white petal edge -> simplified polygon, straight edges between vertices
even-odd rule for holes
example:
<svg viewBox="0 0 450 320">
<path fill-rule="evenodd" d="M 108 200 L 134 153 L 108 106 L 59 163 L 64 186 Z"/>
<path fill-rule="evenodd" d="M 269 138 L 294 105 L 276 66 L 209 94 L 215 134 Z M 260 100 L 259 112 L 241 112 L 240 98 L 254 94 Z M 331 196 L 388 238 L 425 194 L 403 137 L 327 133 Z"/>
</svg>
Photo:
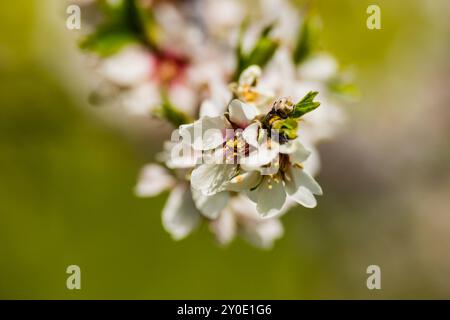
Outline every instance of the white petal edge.
<svg viewBox="0 0 450 320">
<path fill-rule="evenodd" d="M 247 241 L 256 247 L 263 249 L 270 249 L 273 247 L 274 241 L 282 237 L 284 233 L 284 229 L 282 224 L 276 217 L 271 219 L 265 219 L 258 222 L 254 222 L 250 225 L 244 226 L 243 230 L 243 234 Z"/>
<path fill-rule="evenodd" d="M 228 182 L 226 186 L 227 190 L 232 191 L 239 192 L 245 190 L 249 190 L 254 187 L 255 187 L 258 182 L 260 178 L 260 173 L 257 171 L 251 171 L 247 172 L 244 172 L 234 177 Z"/>
<path fill-rule="evenodd" d="M 259 66 L 255 65 L 251 65 L 243 71 L 239 78 L 239 84 L 242 85 L 254 85 L 256 81 L 258 81 L 261 76 L 262 72 L 261 68 Z"/>
<path fill-rule="evenodd" d="M 205 195 L 212 195 L 225 190 L 227 184 L 234 176 L 236 172 L 236 166 L 232 164 L 202 164 L 192 171 L 191 176 L 191 184 L 193 188 L 200 191 Z"/>
<path fill-rule="evenodd" d="M 210 150 L 216 148 L 224 142 L 225 138 L 225 131 L 227 128 L 231 128 L 231 125 L 224 116 L 212 117 L 206 116 L 190 124 L 180 126 L 179 132 L 183 139 L 183 142 L 191 145 L 196 150 Z"/>
<path fill-rule="evenodd" d="M 286 194 L 283 185 L 281 181 L 276 182 L 275 180 L 271 179 L 270 184 L 267 176 L 258 187 L 255 191 L 258 193 L 257 198 L 257 210 L 263 218 L 270 218 L 276 216 L 281 213 L 286 200 Z"/>
<path fill-rule="evenodd" d="M 216 220 L 211 221 L 210 226 L 210 230 L 214 233 L 217 240 L 221 245 L 226 245 L 230 243 L 235 237 L 237 232 L 237 226 L 236 217 L 234 213 L 226 208 L 222 212 Z"/>
<path fill-rule="evenodd" d="M 289 154 L 291 159 L 293 163 L 302 163 L 307 160 L 311 153 L 310 151 L 306 149 L 304 145 L 298 140 L 293 140 L 293 141 L 286 143 L 288 144 L 280 145 L 280 152 L 285 154 Z"/>
<path fill-rule="evenodd" d="M 175 184 L 175 180 L 164 167 L 156 164 L 148 164 L 142 168 L 139 176 L 137 185 L 135 187 L 135 194 L 140 197 L 152 197 L 157 195 L 166 190 L 171 188 Z"/>
<path fill-rule="evenodd" d="M 166 231 L 171 234 L 172 238 L 175 240 L 180 240 L 184 238 L 192 232 L 196 228 L 200 221 L 200 214 L 195 207 L 190 190 L 184 185 L 178 185 L 170 194 L 162 213 L 162 224 Z"/>
<path fill-rule="evenodd" d="M 313 208 L 317 205 L 317 201 L 313 194 L 322 195 L 322 190 L 319 184 L 307 173 L 303 169 L 299 168 L 291 168 L 287 174 L 286 183 L 286 191 L 289 196 L 298 203 L 308 208 Z"/>
<path fill-rule="evenodd" d="M 258 147 L 258 140 L 259 124 L 255 122 L 256 123 L 251 124 L 245 128 L 242 134 L 242 136 L 247 143 L 254 147 Z"/>
<path fill-rule="evenodd" d="M 204 195 L 201 191 L 195 189 L 191 189 L 192 195 L 196 208 L 201 212 L 203 216 L 212 220 L 217 219 L 223 209 L 226 205 L 228 201 L 229 197 L 229 192 L 220 192 L 213 195 L 209 196 Z"/>
<path fill-rule="evenodd" d="M 252 105 L 246 104 L 237 99 L 233 99 L 230 103 L 228 107 L 231 122 L 235 123 L 241 127 L 245 127 L 257 116 L 258 112 L 256 108 Z"/>
</svg>

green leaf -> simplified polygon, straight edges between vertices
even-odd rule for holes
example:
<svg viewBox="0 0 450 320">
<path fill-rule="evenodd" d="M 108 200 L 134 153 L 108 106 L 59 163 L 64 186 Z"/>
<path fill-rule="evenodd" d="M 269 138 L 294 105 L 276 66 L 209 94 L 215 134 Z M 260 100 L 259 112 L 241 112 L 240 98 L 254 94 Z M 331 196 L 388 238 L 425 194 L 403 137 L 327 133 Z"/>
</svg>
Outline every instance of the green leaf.
<svg viewBox="0 0 450 320">
<path fill-rule="evenodd" d="M 100 31 L 90 35 L 83 39 L 79 44 L 80 48 L 94 52 L 101 56 L 108 56 L 118 52 L 124 47 L 130 44 L 138 41 L 138 39 L 132 34 L 128 32 L 120 32 Z"/>
<path fill-rule="evenodd" d="M 160 28 L 157 23 L 155 17 L 153 13 L 149 8 L 145 10 L 141 9 L 139 11 L 139 17 L 142 27 L 142 33 L 144 38 L 149 46 L 155 49 L 157 48 L 160 37 L 161 32 Z"/>
<path fill-rule="evenodd" d="M 294 64 L 298 65 L 311 55 L 316 49 L 318 45 L 318 36 L 320 29 L 320 21 L 318 17 L 314 15 L 312 15 L 306 18 L 299 31 L 296 45 L 294 49 L 293 56 Z"/>
<path fill-rule="evenodd" d="M 252 65 L 257 65 L 262 68 L 270 61 L 275 53 L 279 46 L 279 42 L 277 40 L 270 37 L 269 34 L 273 27 L 273 24 L 269 25 L 261 31 L 260 38 L 259 38 L 252 49 L 248 53 L 244 53 L 242 49 L 242 35 L 245 30 L 245 24 L 241 28 L 238 44 L 237 51 L 237 68 L 234 76 L 234 80 L 237 80 L 242 72 L 242 71 Z"/>
<path fill-rule="evenodd" d="M 278 41 L 270 38 L 261 38 L 256 44 L 255 46 L 248 56 L 246 63 L 243 69 L 244 71 L 248 67 L 252 65 L 257 65 L 262 68 L 270 61 L 277 49 L 279 45 Z"/>
<path fill-rule="evenodd" d="M 353 83 L 352 82 L 344 81 L 341 79 L 335 79 L 331 81 L 330 81 L 328 85 L 329 88 L 331 92 L 344 97 L 352 98 L 356 98 L 360 96 L 359 88 Z"/>
<path fill-rule="evenodd" d="M 237 44 L 236 51 L 237 67 L 237 71 L 241 69 L 243 65 L 245 62 L 245 55 L 242 48 L 242 43 L 244 35 L 246 29 L 248 24 L 248 20 L 246 18 L 242 23 L 239 30 Z M 237 72 L 236 73 L 237 77 L 239 77 L 239 73 Z"/>
<path fill-rule="evenodd" d="M 268 25 L 261 31 L 261 37 L 264 38 L 268 37 L 270 33 L 273 29 L 275 25 L 275 23 L 272 23 Z"/>
<path fill-rule="evenodd" d="M 295 105 L 294 110 L 291 117 L 295 118 L 299 118 L 305 114 L 310 112 L 314 110 L 321 105 L 320 104 L 319 102 L 314 101 L 314 99 L 318 94 L 318 92 L 310 91 L 310 92 L 306 94 L 304 98 Z"/>
<path fill-rule="evenodd" d="M 143 43 L 151 47 L 156 48 L 158 37 L 159 31 L 159 27 L 156 22 L 153 12 L 150 8 L 142 6 L 139 1 L 135 0 L 126 0 L 125 13 L 125 23 L 131 31 L 139 37 Z"/>
<path fill-rule="evenodd" d="M 156 49 L 156 43 L 157 25 L 150 9 L 141 7 L 136 0 L 125 0 L 117 1 L 112 4 L 108 1 L 102 0 L 98 4 L 104 15 L 104 20 L 94 33 L 90 34 L 81 41 L 80 46 L 83 49 L 92 51 L 102 56 L 106 56 L 116 53 L 125 46 L 135 42 L 140 42 Z"/>
</svg>

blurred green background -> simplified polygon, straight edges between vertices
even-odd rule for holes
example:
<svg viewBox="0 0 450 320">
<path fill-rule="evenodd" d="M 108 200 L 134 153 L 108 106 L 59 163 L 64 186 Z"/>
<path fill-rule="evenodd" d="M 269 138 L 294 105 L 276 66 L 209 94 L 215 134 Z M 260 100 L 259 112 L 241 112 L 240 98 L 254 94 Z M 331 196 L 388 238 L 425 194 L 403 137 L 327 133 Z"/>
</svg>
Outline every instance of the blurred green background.
<svg viewBox="0 0 450 320">
<path fill-rule="evenodd" d="M 144 141 L 140 132 L 126 130 L 112 121 L 106 121 L 85 102 L 89 86 L 84 80 L 88 72 L 75 45 L 76 36 L 65 28 L 65 10 L 63 1 L 0 1 L 0 298 L 80 299 L 101 298 L 147 299 L 234 298 L 270 299 L 351 298 L 450 298 L 450 143 L 450 44 L 449 2 L 445 0 L 422 1 L 418 0 L 338 0 L 316 1 L 324 23 L 324 45 L 346 65 L 354 67 L 362 94 L 361 101 L 348 107 L 349 119 L 346 128 L 335 140 L 322 145 L 323 167 L 319 180 L 325 191 L 315 210 L 296 209 L 284 217 L 285 235 L 271 251 L 260 251 L 239 239 L 227 248 L 218 247 L 205 227 L 182 242 L 173 242 L 160 225 L 160 215 L 167 193 L 155 199 L 137 199 L 132 192 L 140 167 L 152 159 L 157 142 L 151 135 Z M 382 9 L 382 30 L 371 31 L 366 28 L 366 7 L 374 2 Z M 366 268 L 373 263 L 382 268 L 382 290 L 369 291 L 366 287 Z M 82 290 L 66 290 L 66 267 L 71 264 L 80 265 L 82 272 Z"/>
</svg>

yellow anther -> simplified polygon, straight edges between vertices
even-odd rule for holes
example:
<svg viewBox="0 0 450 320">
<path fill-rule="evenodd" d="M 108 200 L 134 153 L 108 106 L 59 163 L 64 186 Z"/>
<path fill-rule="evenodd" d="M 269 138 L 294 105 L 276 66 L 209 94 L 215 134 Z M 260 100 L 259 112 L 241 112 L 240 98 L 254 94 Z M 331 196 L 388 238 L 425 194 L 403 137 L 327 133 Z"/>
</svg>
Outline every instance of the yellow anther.
<svg viewBox="0 0 450 320">
<path fill-rule="evenodd" d="M 303 164 L 299 163 L 294 163 L 293 166 L 298 168 L 303 169 L 304 168 Z"/>
<path fill-rule="evenodd" d="M 245 142 L 241 140 L 240 140 L 238 141 L 237 142 L 237 147 L 240 148 L 245 148 Z"/>
<path fill-rule="evenodd" d="M 239 88 L 239 92 L 243 99 L 247 102 L 254 102 L 259 96 L 259 94 L 253 90 L 251 86 L 249 85 L 244 85 Z"/>
<path fill-rule="evenodd" d="M 229 139 L 226 143 L 226 146 L 230 148 L 234 148 L 235 144 L 235 141 L 230 139 L 230 141 Z"/>
</svg>

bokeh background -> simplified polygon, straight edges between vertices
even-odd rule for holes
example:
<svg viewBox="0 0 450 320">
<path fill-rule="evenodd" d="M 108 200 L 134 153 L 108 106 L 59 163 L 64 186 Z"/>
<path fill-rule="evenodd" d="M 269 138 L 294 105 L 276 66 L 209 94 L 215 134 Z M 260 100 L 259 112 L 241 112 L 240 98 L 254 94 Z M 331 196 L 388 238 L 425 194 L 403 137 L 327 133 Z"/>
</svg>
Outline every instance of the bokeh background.
<svg viewBox="0 0 450 320">
<path fill-rule="evenodd" d="M 316 1 L 324 24 L 323 44 L 345 64 L 354 68 L 362 99 L 346 107 L 350 118 L 344 130 L 335 140 L 322 144 L 323 168 L 318 179 L 326 192 L 315 210 L 297 209 L 282 218 L 287 232 L 271 251 L 260 251 L 239 239 L 226 248 L 218 247 L 205 226 L 183 242 L 174 242 L 161 226 L 160 215 L 167 193 L 155 199 L 137 199 L 132 192 L 140 166 L 151 160 L 168 131 L 161 127 L 161 136 L 142 135 L 142 131 L 159 124 L 140 123 L 131 131 L 113 117 L 109 120 L 87 103 L 89 73 L 75 44 L 76 36 L 66 29 L 64 0 L 17 1 L 0 1 L 0 298 L 80 299 L 101 298 L 127 299 L 206 298 L 301 299 L 324 298 L 450 298 L 450 41 L 449 0 L 395 0 L 338 0 Z M 366 28 L 366 7 L 374 2 L 382 8 L 382 30 L 372 31 Z M 82 271 L 82 291 L 66 290 L 66 266 L 78 264 Z M 382 268 L 382 289 L 370 291 L 366 288 L 366 268 L 373 263 Z"/>
</svg>

